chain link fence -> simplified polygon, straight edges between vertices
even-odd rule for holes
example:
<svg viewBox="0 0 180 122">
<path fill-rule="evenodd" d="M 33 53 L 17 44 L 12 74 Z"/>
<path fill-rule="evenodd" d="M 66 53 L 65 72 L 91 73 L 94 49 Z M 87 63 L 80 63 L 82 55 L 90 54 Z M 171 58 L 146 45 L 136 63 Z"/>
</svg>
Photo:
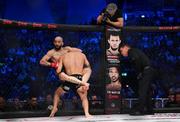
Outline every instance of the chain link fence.
<svg viewBox="0 0 180 122">
<path fill-rule="evenodd" d="M 4 102 L 2 107 L 2 111 L 11 111 L 18 110 L 16 111 L 25 110 L 46 110 L 50 104 L 52 106 L 53 96 L 54 92 L 61 82 L 55 74 L 55 70 L 50 68 L 41 66 L 39 63 L 40 59 L 47 53 L 47 51 L 53 48 L 53 41 L 56 36 L 61 35 L 64 39 L 65 46 L 77 47 L 83 50 L 83 53 L 85 53 L 91 65 L 92 70 L 92 74 L 89 81 L 91 85 L 88 96 L 89 100 L 93 101 L 94 100 L 101 104 L 99 109 L 103 110 L 104 92 L 101 90 L 104 89 L 103 70 L 103 66 L 102 62 L 103 58 L 103 48 L 101 43 L 103 40 L 103 32 L 96 30 L 88 32 L 88 31 L 85 32 L 76 30 L 76 31 L 69 29 L 65 31 L 37 29 L 15 28 L 1 28 L 0 31 L 1 38 L 0 41 L 1 48 L 0 49 L 0 95 Z M 63 99 L 69 101 L 70 104 L 64 104 L 64 110 L 70 111 L 72 107 L 77 104 L 73 101 L 79 100 L 79 97 L 74 93 L 70 91 L 63 96 Z M 81 107 L 77 107 L 76 109 L 81 110 Z M 60 106 L 65 103 L 61 101 Z M 15 103 L 18 106 L 14 106 Z"/>
</svg>

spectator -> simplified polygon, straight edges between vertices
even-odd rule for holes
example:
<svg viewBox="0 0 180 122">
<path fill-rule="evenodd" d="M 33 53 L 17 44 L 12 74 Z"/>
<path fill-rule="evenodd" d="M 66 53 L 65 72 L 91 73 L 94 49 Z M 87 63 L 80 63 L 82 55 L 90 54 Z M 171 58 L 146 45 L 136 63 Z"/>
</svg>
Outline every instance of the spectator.
<svg viewBox="0 0 180 122">
<path fill-rule="evenodd" d="M 53 99 L 51 94 L 49 94 L 46 96 L 45 109 L 52 110 L 53 106 Z"/>
<path fill-rule="evenodd" d="M 93 108 L 97 108 L 95 109 L 101 108 L 102 104 L 100 100 L 97 99 L 99 98 L 95 95 L 92 95 L 91 97 L 92 101 L 91 102 L 91 107 Z"/>
<path fill-rule="evenodd" d="M 77 96 L 73 96 L 72 100 L 73 108 L 74 110 L 78 110 L 80 108 L 79 105 L 80 100 L 79 100 Z"/>
<path fill-rule="evenodd" d="M 29 101 L 27 108 L 29 110 L 39 110 L 40 108 L 38 104 L 37 97 L 31 97 L 31 99 Z"/>
<path fill-rule="evenodd" d="M 23 109 L 23 105 L 20 101 L 19 98 L 15 98 L 13 102 L 14 102 L 13 105 L 14 108 L 12 108 L 16 111 L 24 110 Z"/>
<path fill-rule="evenodd" d="M 0 98 L 0 112 L 4 112 L 5 111 L 6 103 L 3 97 L 1 95 Z"/>
</svg>

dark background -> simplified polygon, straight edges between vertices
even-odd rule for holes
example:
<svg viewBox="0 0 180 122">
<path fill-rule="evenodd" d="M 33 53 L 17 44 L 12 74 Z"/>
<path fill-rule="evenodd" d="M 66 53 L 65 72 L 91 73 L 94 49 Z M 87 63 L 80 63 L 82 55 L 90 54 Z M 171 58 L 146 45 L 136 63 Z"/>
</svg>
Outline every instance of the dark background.
<svg viewBox="0 0 180 122">
<path fill-rule="evenodd" d="M 101 32 L 63 32 L 43 30 L 11 29 L 0 28 L 0 96 L 4 98 L 5 101 L 11 101 L 16 98 L 27 101 L 33 97 L 35 97 L 39 100 L 44 100 L 48 94 L 52 95 L 59 82 L 53 69 L 40 66 L 39 61 L 43 55 L 45 55 L 47 51 L 53 47 L 52 42 L 53 38 L 57 35 L 61 35 L 64 39 L 66 45 L 81 48 L 88 58 L 93 68 L 93 72 L 90 81 L 93 84 L 89 96 L 90 100 L 95 93 L 98 99 L 103 99 L 103 84 L 101 58 L 103 49 L 100 45 L 103 37 Z M 66 24 L 76 24 L 87 25 L 96 24 L 96 18 L 102 9 L 110 2 L 115 2 L 118 6 L 123 11 L 123 15 L 125 26 L 171 26 L 180 25 L 180 0 L 149 0 L 145 1 L 129 0 L 83 0 L 13 0 L 15 1 L 7 0 L 0 0 L 0 18 L 7 19 L 31 22 Z M 180 83 L 179 69 L 180 51 L 180 32 L 160 32 L 162 33 L 152 32 L 147 33 L 139 32 L 123 32 L 123 40 L 135 47 L 137 47 L 144 51 L 150 58 L 154 67 L 157 68 L 158 77 L 152 86 L 153 97 L 158 98 L 167 97 L 171 93 L 179 93 Z M 122 69 L 123 87 L 122 92 L 124 97 L 136 97 L 137 84 L 135 82 L 135 77 L 133 69 L 125 67 L 130 65 L 128 62 L 122 65 Z M 64 96 L 65 99 L 71 99 L 74 95 L 72 92 Z"/>
</svg>

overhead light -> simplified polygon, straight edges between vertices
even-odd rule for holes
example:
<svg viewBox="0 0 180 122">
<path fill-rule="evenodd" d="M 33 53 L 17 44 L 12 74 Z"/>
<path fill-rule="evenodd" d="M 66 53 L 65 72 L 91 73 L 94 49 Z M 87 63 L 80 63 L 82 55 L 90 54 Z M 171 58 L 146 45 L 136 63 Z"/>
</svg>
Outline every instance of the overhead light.
<svg viewBox="0 0 180 122">
<path fill-rule="evenodd" d="M 141 18 L 145 18 L 145 15 L 141 15 Z"/>
</svg>

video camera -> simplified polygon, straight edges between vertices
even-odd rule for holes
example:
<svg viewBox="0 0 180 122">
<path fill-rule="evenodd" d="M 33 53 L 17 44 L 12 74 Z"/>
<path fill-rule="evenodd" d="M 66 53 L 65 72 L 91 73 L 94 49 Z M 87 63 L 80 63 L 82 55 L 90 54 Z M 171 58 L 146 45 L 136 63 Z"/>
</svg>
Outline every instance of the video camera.
<svg viewBox="0 0 180 122">
<path fill-rule="evenodd" d="M 102 24 L 106 24 L 107 19 L 111 17 L 111 16 L 108 11 L 105 11 L 102 19 Z"/>
</svg>

